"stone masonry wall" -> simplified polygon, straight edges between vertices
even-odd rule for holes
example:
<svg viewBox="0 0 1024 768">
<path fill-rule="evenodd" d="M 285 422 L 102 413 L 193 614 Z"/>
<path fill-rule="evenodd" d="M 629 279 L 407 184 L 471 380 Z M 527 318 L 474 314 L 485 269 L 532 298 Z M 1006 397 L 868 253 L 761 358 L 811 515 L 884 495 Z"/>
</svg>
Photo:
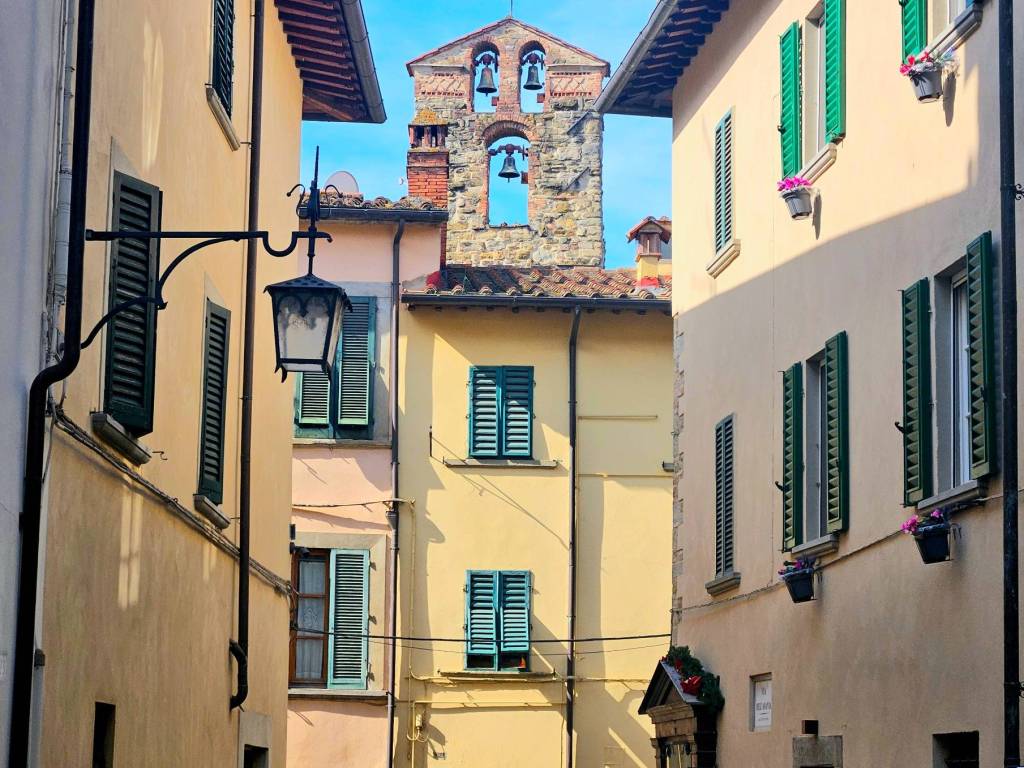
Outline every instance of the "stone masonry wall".
<svg viewBox="0 0 1024 768">
<path fill-rule="evenodd" d="M 408 66 L 414 78 L 416 116 L 410 129 L 409 192 L 435 198 L 439 180 L 446 176 L 449 214 L 446 261 L 452 264 L 513 264 L 604 265 L 602 208 L 602 119 L 591 109 L 608 71 L 606 62 L 509 18 L 414 61 Z M 528 225 L 489 226 L 488 205 L 490 158 L 486 150 L 498 140 L 519 136 L 529 142 Z M 545 58 L 542 113 L 523 113 L 519 104 L 519 64 L 524 53 L 539 43 Z M 473 111 L 473 60 L 488 50 L 498 54 L 496 109 L 493 113 Z M 447 175 L 439 166 L 447 155 Z"/>
</svg>

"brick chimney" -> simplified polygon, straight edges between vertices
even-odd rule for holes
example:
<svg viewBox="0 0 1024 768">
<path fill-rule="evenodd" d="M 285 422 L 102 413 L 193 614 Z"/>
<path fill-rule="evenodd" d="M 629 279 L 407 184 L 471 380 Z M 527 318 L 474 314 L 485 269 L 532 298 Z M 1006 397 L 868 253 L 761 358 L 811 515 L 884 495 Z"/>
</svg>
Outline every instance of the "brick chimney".
<svg viewBox="0 0 1024 768">
<path fill-rule="evenodd" d="M 407 154 L 407 170 L 408 196 L 428 198 L 436 207 L 448 208 L 449 153 L 447 146 L 448 125 L 432 110 L 424 109 L 419 111 L 409 126 L 410 149 Z M 441 225 L 440 265 L 445 266 L 447 245 L 447 225 Z"/>
<path fill-rule="evenodd" d="M 659 219 L 648 216 L 630 230 L 627 236 L 627 242 L 637 240 L 637 250 L 636 255 L 637 273 L 636 280 L 638 287 L 650 287 L 659 285 L 659 276 L 670 269 L 670 252 L 665 246 L 671 241 L 671 220 L 665 216 Z"/>
</svg>

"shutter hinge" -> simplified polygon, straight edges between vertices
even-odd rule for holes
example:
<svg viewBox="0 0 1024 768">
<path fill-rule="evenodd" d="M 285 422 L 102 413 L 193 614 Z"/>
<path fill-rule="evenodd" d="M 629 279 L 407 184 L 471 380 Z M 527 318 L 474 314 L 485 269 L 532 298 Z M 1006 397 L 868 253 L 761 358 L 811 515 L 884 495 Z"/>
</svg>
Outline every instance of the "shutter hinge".
<svg viewBox="0 0 1024 768">
<path fill-rule="evenodd" d="M 780 125 L 777 125 L 777 129 L 780 134 L 782 134 L 786 132 L 786 128 L 782 124 L 778 124 Z"/>
<path fill-rule="evenodd" d="M 787 491 L 786 487 L 782 484 L 776 481 L 775 480 L 774 484 L 777 488 L 779 491 L 784 493 Z"/>
<path fill-rule="evenodd" d="M 895 423 L 894 421 L 894 426 L 901 434 L 905 434 L 905 430 L 904 426 L 899 423 L 901 422 L 896 421 Z"/>
</svg>

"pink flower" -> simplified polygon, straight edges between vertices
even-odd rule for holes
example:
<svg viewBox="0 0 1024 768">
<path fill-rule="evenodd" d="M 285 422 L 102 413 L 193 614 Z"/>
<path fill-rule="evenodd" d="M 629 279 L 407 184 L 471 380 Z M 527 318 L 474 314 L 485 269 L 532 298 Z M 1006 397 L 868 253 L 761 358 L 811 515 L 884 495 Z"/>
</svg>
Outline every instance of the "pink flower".
<svg viewBox="0 0 1024 768">
<path fill-rule="evenodd" d="M 900 527 L 903 532 L 912 534 L 916 532 L 919 522 L 919 521 L 916 515 L 906 520 Z"/>
<path fill-rule="evenodd" d="M 943 519 L 943 514 L 940 510 L 936 509 L 931 512 L 930 518 L 939 520 Z"/>
</svg>

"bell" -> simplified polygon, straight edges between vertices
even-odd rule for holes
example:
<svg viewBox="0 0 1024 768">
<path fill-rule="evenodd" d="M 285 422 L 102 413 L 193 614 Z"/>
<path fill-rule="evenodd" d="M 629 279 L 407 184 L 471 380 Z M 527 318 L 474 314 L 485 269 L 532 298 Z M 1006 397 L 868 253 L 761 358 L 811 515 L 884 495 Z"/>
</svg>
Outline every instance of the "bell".
<svg viewBox="0 0 1024 768">
<path fill-rule="evenodd" d="M 539 67 L 535 64 L 530 64 L 528 70 L 527 80 L 523 86 L 525 90 L 540 90 L 544 87 L 539 78 Z"/>
<path fill-rule="evenodd" d="M 504 160 L 503 165 L 498 175 L 502 178 L 510 180 L 519 177 L 519 175 L 514 158 L 511 154 L 507 154 Z"/>
<path fill-rule="evenodd" d="M 481 72 L 479 83 L 476 89 L 479 93 L 487 95 L 497 92 L 494 80 L 493 72 L 490 67 L 484 67 Z"/>
</svg>

